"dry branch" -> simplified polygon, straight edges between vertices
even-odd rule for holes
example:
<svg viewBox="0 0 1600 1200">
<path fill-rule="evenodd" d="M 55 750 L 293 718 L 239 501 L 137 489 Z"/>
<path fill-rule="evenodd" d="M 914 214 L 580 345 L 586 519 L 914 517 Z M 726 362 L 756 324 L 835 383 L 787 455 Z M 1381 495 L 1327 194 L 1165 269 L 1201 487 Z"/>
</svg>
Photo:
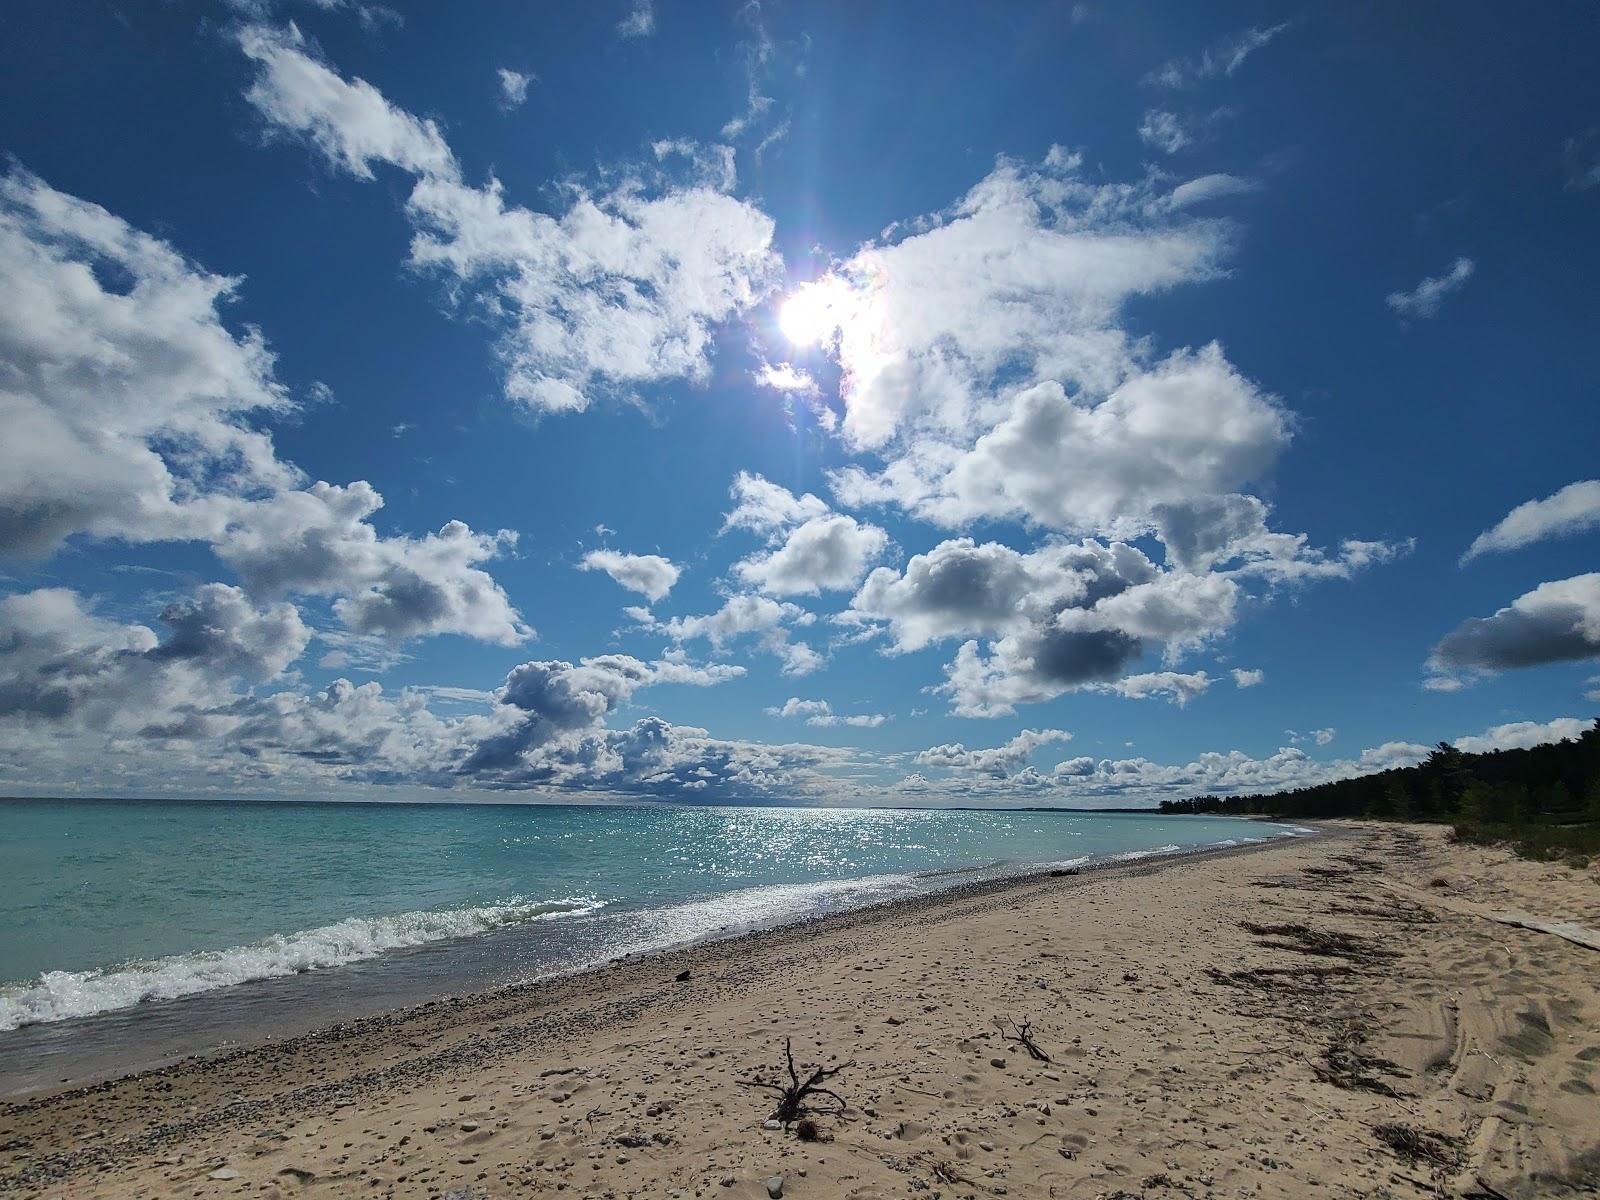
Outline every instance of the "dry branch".
<svg viewBox="0 0 1600 1200">
<path fill-rule="evenodd" d="M 846 1069 L 855 1065 L 853 1060 L 831 1068 L 815 1067 L 803 1081 L 800 1077 L 793 1058 L 791 1040 L 785 1039 L 785 1058 L 789 1082 L 785 1084 L 756 1077 L 751 1079 L 738 1081 L 741 1086 L 773 1091 L 779 1098 L 778 1104 L 771 1117 L 787 1127 L 807 1111 L 814 1111 L 808 1102 L 815 1098 L 833 1101 L 836 1113 L 843 1113 L 848 1105 L 838 1093 L 821 1085 Z"/>
<path fill-rule="evenodd" d="M 1031 1022 L 1018 1023 L 1008 1018 L 997 1018 L 995 1023 L 1008 1043 L 1019 1045 L 1035 1060 L 1047 1063 L 1052 1061 L 1050 1055 L 1041 1049 L 1033 1039 Z"/>
</svg>

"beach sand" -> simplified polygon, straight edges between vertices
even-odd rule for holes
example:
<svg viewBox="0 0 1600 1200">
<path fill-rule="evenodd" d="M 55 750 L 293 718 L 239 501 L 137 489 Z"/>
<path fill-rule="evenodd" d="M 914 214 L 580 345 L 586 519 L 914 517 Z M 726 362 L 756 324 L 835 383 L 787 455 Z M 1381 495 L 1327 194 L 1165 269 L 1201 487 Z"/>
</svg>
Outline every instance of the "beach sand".
<svg viewBox="0 0 1600 1200">
<path fill-rule="evenodd" d="M 812 1197 L 1551 1196 L 1595 1194 L 1600 1171 L 1600 954 L 1555 936 L 1486 919 L 1503 908 L 1600 927 L 1597 871 L 1517 861 L 1506 852 L 1449 845 L 1437 827 L 1343 827 L 1314 839 L 968 890 L 717 943 L 562 980 L 444 1002 L 105 1084 L 0 1106 L 0 1189 L 51 1196 L 692 1197 Z M 791 1037 L 797 1061 L 843 1068 L 830 1081 L 849 1108 L 817 1116 L 822 1142 L 762 1126 L 773 1104 L 740 1080 L 774 1077 Z M 995 1026 L 1001 1018 L 1027 1023 L 1049 1061 L 1036 1060 Z"/>
</svg>

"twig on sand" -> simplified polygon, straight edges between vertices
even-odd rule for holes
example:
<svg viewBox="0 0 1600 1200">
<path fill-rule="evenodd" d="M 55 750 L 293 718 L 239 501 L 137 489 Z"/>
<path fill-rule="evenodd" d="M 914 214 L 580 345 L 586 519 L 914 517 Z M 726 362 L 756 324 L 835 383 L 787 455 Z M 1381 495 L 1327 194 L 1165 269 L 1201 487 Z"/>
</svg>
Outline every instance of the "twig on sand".
<svg viewBox="0 0 1600 1200">
<path fill-rule="evenodd" d="M 847 1108 L 846 1102 L 838 1093 L 821 1085 L 846 1069 L 855 1065 L 852 1060 L 831 1068 L 815 1067 L 807 1078 L 801 1079 L 793 1059 L 791 1039 L 785 1038 L 785 1056 L 789 1083 L 769 1081 L 759 1077 L 738 1081 L 740 1086 L 769 1090 L 779 1095 L 779 1102 L 771 1117 L 787 1126 L 799 1118 L 804 1112 L 813 1110 L 808 1102 L 814 1098 L 831 1100 L 836 1106 L 835 1112 L 842 1114 Z"/>
<path fill-rule="evenodd" d="M 1006 1018 L 996 1018 L 995 1023 L 1008 1043 L 1019 1045 L 1035 1060 L 1047 1063 L 1052 1061 L 1050 1055 L 1040 1048 L 1033 1039 L 1031 1021 L 1026 1021 L 1019 1024 L 1014 1020 Z"/>
</svg>

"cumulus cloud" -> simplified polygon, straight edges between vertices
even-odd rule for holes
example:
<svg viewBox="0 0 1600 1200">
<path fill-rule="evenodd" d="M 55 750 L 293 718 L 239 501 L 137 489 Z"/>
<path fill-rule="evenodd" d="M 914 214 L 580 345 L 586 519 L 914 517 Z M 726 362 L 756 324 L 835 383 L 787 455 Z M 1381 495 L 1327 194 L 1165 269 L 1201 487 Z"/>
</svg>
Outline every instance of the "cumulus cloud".
<svg viewBox="0 0 1600 1200">
<path fill-rule="evenodd" d="M 1381 771 L 1416 765 L 1429 756 L 1432 748 L 1421 744 L 1401 741 L 1391 741 L 1362 751 L 1358 765 L 1362 771 Z"/>
<path fill-rule="evenodd" d="M 1263 683 L 1265 679 L 1265 671 L 1258 669 L 1248 669 L 1234 668 L 1230 673 L 1236 686 L 1242 689 L 1254 687 Z"/>
<path fill-rule="evenodd" d="M 1094 407 L 1073 402 L 1058 382 L 1043 383 L 1018 395 L 1006 417 L 982 436 L 949 474 L 948 495 L 932 502 L 936 511 L 961 520 L 977 517 L 1024 517 L 1063 531 L 1131 536 L 1150 522 L 1157 506 L 1184 501 L 1193 496 L 1227 493 L 1264 473 L 1288 442 L 1290 424 L 1281 410 L 1232 368 L 1214 343 L 1196 353 L 1176 352 L 1151 370 L 1126 380 Z"/>
<path fill-rule="evenodd" d="M 940 690 L 950 695 L 958 714 L 999 717 L 1019 704 L 1045 701 L 1076 687 L 1107 684 L 1130 695 L 1166 694 L 1186 698 L 1205 689 L 1200 677 L 1152 674 L 1120 684 L 1114 682 L 1152 647 L 1174 653 L 1203 643 L 1231 625 L 1239 588 L 1229 577 L 1162 570 L 1137 548 L 1121 543 L 1053 541 L 1026 555 L 1003 545 L 964 538 L 946 541 L 908 561 L 902 572 L 882 566 L 869 574 L 841 621 L 884 633 L 894 652 L 910 652 L 944 639 L 966 636 Z"/>
<path fill-rule="evenodd" d="M 213 583 L 170 605 L 160 615 L 169 632 L 164 639 L 144 625 L 122 624 L 97 616 L 71 589 L 47 588 L 0 598 L 0 719 L 30 723 L 42 722 L 109 735 L 173 736 L 181 731 L 205 732 L 207 712 L 229 704 L 235 680 L 264 681 L 278 676 L 302 654 L 312 635 L 293 606 L 282 602 L 258 608 L 237 588 Z"/>
<path fill-rule="evenodd" d="M 1201 572 L 1221 567 L 1240 578 L 1257 577 L 1277 583 L 1348 577 L 1356 571 L 1406 555 L 1412 548 L 1411 540 L 1385 541 L 1343 540 L 1336 554 L 1310 546 L 1306 535 L 1275 532 L 1268 525 L 1270 508 L 1256 496 L 1229 494 L 1155 505 L 1152 514 L 1157 538 L 1163 543 L 1168 561 L 1186 570 Z"/>
<path fill-rule="evenodd" d="M 1475 264 L 1471 258 L 1461 256 L 1456 259 L 1444 275 L 1425 277 L 1413 290 L 1392 292 L 1385 299 L 1386 304 L 1402 319 L 1428 319 L 1436 315 L 1444 300 L 1465 285 L 1475 271 Z"/>
<path fill-rule="evenodd" d="M 808 746 L 760 746 L 711 738 L 703 731 L 647 716 L 620 730 L 607 725 L 644 688 L 666 684 L 710 686 L 743 673 L 737 666 L 697 666 L 674 652 L 653 663 L 624 655 L 522 663 L 492 692 L 455 688 L 388 691 L 375 682 L 360 685 L 341 679 L 314 691 L 253 686 L 294 682 L 285 672 L 312 636 L 290 604 L 253 605 L 239 589 L 210 584 L 161 613 L 167 634 L 98 617 L 73 591 L 46 589 L 0 599 L 0 742 L 12 747 L 22 737 L 50 746 L 77 745 L 84 763 L 145 761 L 156 778 L 221 772 L 235 785 L 258 779 L 278 789 L 295 780 L 481 788 L 558 789 L 693 799 L 769 796 L 796 799 L 821 795 L 821 769 L 844 765 L 847 753 Z M 429 708 L 429 699 L 471 701 L 465 715 L 441 716 Z"/>
<path fill-rule="evenodd" d="M 853 462 L 828 475 L 834 496 L 844 506 L 896 505 L 931 523 L 957 529 L 982 519 L 1017 520 L 1052 531 L 1127 539 L 1169 529 L 1218 563 L 1226 550 L 1258 560 L 1257 573 L 1278 579 L 1336 576 L 1383 556 L 1383 543 L 1349 541 L 1336 557 L 1308 546 L 1303 535 L 1273 533 L 1265 527 L 1266 506 L 1244 490 L 1266 477 L 1290 442 L 1295 422 L 1279 401 L 1233 367 L 1217 343 L 1160 354 L 1123 328 L 1122 309 L 1128 300 L 1216 276 L 1230 236 L 1226 223 L 1189 216 L 1151 181 L 1123 185 L 1086 182 L 1079 157 L 1056 148 L 1036 166 L 1004 160 L 955 207 L 888 233 L 810 284 L 827 325 L 826 347 L 841 367 L 842 437 L 851 449 L 878 457 L 882 466 Z"/>
<path fill-rule="evenodd" d="M 597 570 L 603 571 L 622 587 L 646 596 L 651 602 L 662 600 L 670 591 L 680 576 L 681 568 L 663 556 L 627 554 L 609 550 L 599 550 L 586 553 L 581 563 L 581 569 L 588 571 Z"/>
<path fill-rule="evenodd" d="M 741 471 L 730 488 L 735 507 L 726 516 L 722 530 L 748 529 L 766 536 L 770 549 L 734 563 L 733 573 L 746 583 L 776 595 L 816 595 L 823 591 L 852 589 L 888 545 L 888 535 L 880 528 L 834 512 L 810 492 L 800 497 L 758 475 Z"/>
<path fill-rule="evenodd" d="M 735 505 L 725 518 L 723 530 L 748 529 L 765 535 L 769 535 L 816 518 L 828 515 L 831 510 L 826 503 L 809 492 L 797 497 L 787 489 L 751 472 L 740 471 L 729 490 Z"/>
<path fill-rule="evenodd" d="M 1227 228 L 1215 222 L 1173 219 L 1152 185 L 1088 184 L 1080 176 L 1081 157 L 1058 149 L 1034 167 L 1004 159 L 954 207 L 863 248 L 820 281 L 835 299 L 829 311 L 838 324 L 831 341 L 844 372 L 845 436 L 856 449 L 896 449 L 902 475 L 937 471 L 938 462 L 922 462 L 896 439 L 935 443 L 957 453 L 1006 411 L 1002 400 L 1007 378 L 1053 379 L 1091 404 L 1137 370 L 1135 351 L 1117 324 L 1125 300 L 1212 276 L 1226 245 Z M 882 482 L 913 499 L 912 482 L 890 473 Z"/>
<path fill-rule="evenodd" d="M 215 537 L 239 497 L 294 486 L 299 473 L 276 457 L 270 438 L 249 422 L 289 412 L 291 399 L 273 377 L 273 358 L 258 330 L 232 332 L 220 314 L 238 290 L 239 279 L 210 274 L 97 205 L 61 193 L 31 174 L 14 169 L 0 180 L 0 272 L 7 280 L 8 302 L 0 308 L 0 425 L 0 554 L 46 555 L 75 533 L 134 542 Z"/>
<path fill-rule="evenodd" d="M 814 624 L 815 616 L 797 605 L 754 594 L 729 596 L 720 608 L 710 613 L 676 617 L 663 621 L 644 609 L 629 610 L 643 629 L 662 632 L 678 643 L 703 639 L 720 652 L 737 639 L 753 637 L 762 649 L 780 660 L 784 675 L 805 675 L 817 670 L 825 660 L 807 643 L 791 640 L 791 629 Z"/>
<path fill-rule="evenodd" d="M 216 539 L 217 555 L 234 568 L 252 591 L 267 595 L 300 594 L 335 594 L 335 611 L 352 631 L 398 640 L 428 634 L 453 633 L 513 646 L 531 635 L 501 587 L 477 565 L 516 544 L 512 531 L 481 535 L 457 520 L 424 537 L 380 537 L 367 519 L 383 505 L 382 497 L 365 481 L 342 487 L 320 482 L 305 490 L 283 493 L 245 508 Z"/>
<path fill-rule="evenodd" d="M 1182 673 L 1169 670 L 1132 675 L 1108 684 L 1099 685 L 1101 689 L 1119 694 L 1127 698 L 1136 699 L 1164 696 L 1172 703 L 1182 707 L 1208 690 L 1211 680 L 1205 671 Z"/>
<path fill-rule="evenodd" d="M 1483 553 L 1520 549 L 1544 540 L 1578 534 L 1600 527 L 1600 480 L 1587 480 L 1569 484 L 1548 497 L 1525 502 L 1512 509 L 1503 519 L 1475 539 L 1463 557 L 1463 563 Z"/>
<path fill-rule="evenodd" d="M 1239 751 L 1207 752 L 1186 763 L 1159 763 L 1146 758 L 1106 759 L 1074 758 L 1060 764 L 1054 774 L 1058 797 L 1068 802 L 1077 801 L 1140 803 L 1205 794 L 1252 794 L 1299 787 L 1354 775 L 1358 769 L 1352 762 L 1320 762 L 1309 757 L 1302 749 L 1290 746 L 1260 758 Z"/>
<path fill-rule="evenodd" d="M 600 394 L 629 394 L 641 384 L 670 379 L 707 380 L 714 327 L 760 302 L 774 283 L 780 262 L 772 249 L 773 221 L 751 204 L 731 197 L 731 152 L 690 156 L 688 180 L 635 170 L 598 195 L 574 184 L 563 189 L 567 207 L 556 216 L 508 204 L 498 179 L 472 187 L 436 124 L 404 112 L 363 79 L 347 80 L 311 54 L 297 30 L 253 26 L 241 31 L 239 45 L 259 70 L 246 96 L 273 129 L 308 140 L 334 168 L 369 179 L 376 164 L 387 164 L 415 177 L 405 209 L 415 229 L 411 264 L 444 277 L 455 298 L 477 298 L 485 319 L 498 326 L 507 397 L 535 411 L 582 411 Z M 681 157 L 678 143 L 660 143 L 658 159 Z"/>
<path fill-rule="evenodd" d="M 1527 749 L 1538 745 L 1569 739 L 1577 739 L 1593 726 L 1593 720 L 1573 717 L 1559 717 L 1546 722 L 1521 721 L 1494 726 L 1481 735 L 1458 738 L 1453 744 L 1462 752 L 1477 753 L 1515 749 Z"/>
<path fill-rule="evenodd" d="M 0 387 L 0 415 L 8 434 L 0 443 L 0 554 L 44 554 L 74 534 L 132 542 L 197 540 L 209 543 L 255 595 L 327 595 L 352 632 L 395 638 L 450 632 L 511 644 L 529 633 L 501 588 L 478 565 L 515 544 L 513 533 L 478 534 L 455 520 L 426 537 L 380 537 L 368 520 L 383 502 L 368 482 L 301 488 L 302 473 L 276 456 L 271 439 L 248 422 L 286 413 L 292 405 L 273 375 L 273 360 L 259 331 L 230 332 L 220 313 L 240 281 L 215 276 L 98 206 L 65 195 L 16 170 L 0 181 L 0 261 L 17 301 L 0 311 L 0 357 L 8 366 Z"/>
<path fill-rule="evenodd" d="M 914 759 L 919 765 L 943 768 L 988 776 L 1005 777 L 1026 767 L 1031 756 L 1043 746 L 1069 741 L 1073 735 L 1068 731 L 1056 729 L 1035 730 L 1025 729 L 1008 742 L 998 747 L 968 750 L 962 743 L 951 743 L 932 747 L 918 753 Z"/>
<path fill-rule="evenodd" d="M 1205 80 L 1234 75 L 1251 55 L 1289 28 L 1289 21 L 1271 26 L 1254 26 L 1220 37 L 1194 56 L 1172 59 L 1145 77 L 1145 84 L 1174 88 L 1184 88 Z"/>
<path fill-rule="evenodd" d="M 830 703 L 824 700 L 814 700 L 791 697 L 782 705 L 764 709 L 767 715 L 780 718 L 804 718 L 807 725 L 817 727 L 846 726 L 864 728 L 875 728 L 887 722 L 889 716 L 882 714 L 839 714 L 834 712 Z"/>
<path fill-rule="evenodd" d="M 1308 741 L 1314 741 L 1317 746 L 1324 746 L 1332 742 L 1336 735 L 1336 731 L 1333 727 L 1313 730 L 1303 734 L 1290 729 L 1286 731 L 1292 743 L 1297 744 Z"/>
<path fill-rule="evenodd" d="M 859 523 L 848 515 L 834 514 L 824 517 L 816 517 L 793 529 L 776 549 L 736 563 L 734 570 L 746 582 L 776 595 L 815 595 L 824 590 L 841 590 L 855 587 L 871 563 L 880 556 L 888 541 L 887 533 L 874 525 Z"/>
<path fill-rule="evenodd" d="M 1480 671 L 1493 672 L 1600 656 L 1600 572 L 1541 584 L 1487 618 L 1468 618 L 1443 638 L 1434 649 L 1428 664 L 1430 670 L 1449 679 L 1454 673 Z"/>
</svg>

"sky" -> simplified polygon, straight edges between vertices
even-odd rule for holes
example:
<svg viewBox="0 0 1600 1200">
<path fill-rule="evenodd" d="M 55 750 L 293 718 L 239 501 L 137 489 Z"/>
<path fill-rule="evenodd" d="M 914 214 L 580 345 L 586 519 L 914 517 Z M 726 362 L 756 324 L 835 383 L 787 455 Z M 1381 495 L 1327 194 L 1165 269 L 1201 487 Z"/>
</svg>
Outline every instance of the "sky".
<svg viewBox="0 0 1600 1200">
<path fill-rule="evenodd" d="M 407 6 L 348 0 L 24 0 L 8 7 L 0 70 L 0 793 L 455 800 L 1134 806 L 1208 792 L 1270 791 L 1415 761 L 1439 740 L 1477 751 L 1575 736 L 1600 705 L 1600 372 L 1591 349 L 1600 308 L 1600 37 L 1593 5 L 897 4 L 635 0 Z"/>
</svg>

